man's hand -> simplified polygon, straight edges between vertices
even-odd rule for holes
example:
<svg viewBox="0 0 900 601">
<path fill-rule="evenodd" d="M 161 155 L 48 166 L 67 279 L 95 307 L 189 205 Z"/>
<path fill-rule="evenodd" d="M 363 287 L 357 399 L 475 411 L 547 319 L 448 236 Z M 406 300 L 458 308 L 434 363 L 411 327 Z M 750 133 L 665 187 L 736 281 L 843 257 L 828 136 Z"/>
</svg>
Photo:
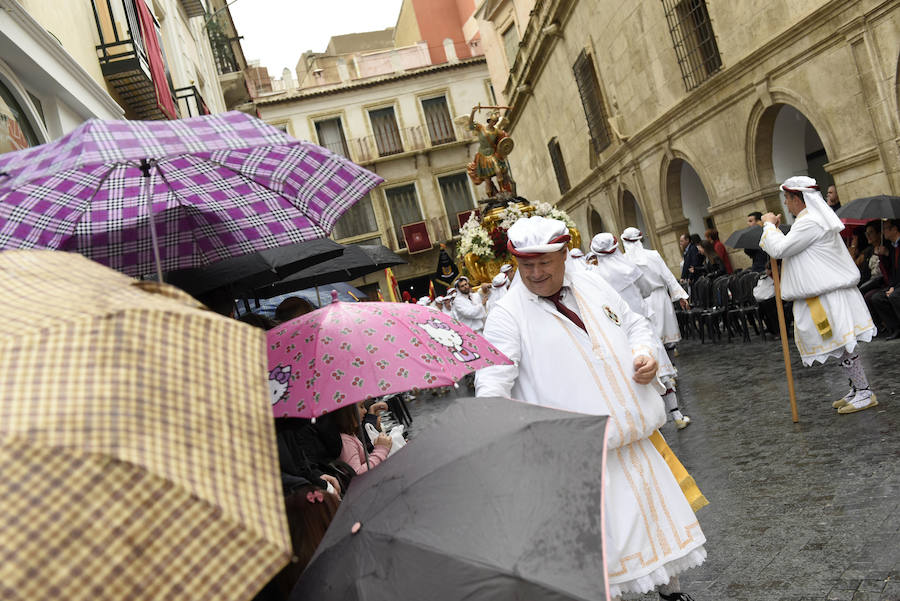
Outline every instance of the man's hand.
<svg viewBox="0 0 900 601">
<path fill-rule="evenodd" d="M 640 384 L 647 384 L 651 382 L 655 376 L 658 368 L 656 360 L 646 355 L 640 355 L 634 359 L 633 365 L 634 371 L 633 380 Z"/>
<path fill-rule="evenodd" d="M 780 224 L 781 219 L 781 215 L 776 215 L 772 212 L 768 212 L 762 216 L 762 221 L 767 223 L 771 223 L 777 226 Z"/>
<path fill-rule="evenodd" d="M 323 474 L 320 478 L 333 486 L 337 494 L 338 498 L 340 498 L 342 493 L 341 487 L 338 480 L 334 476 L 327 474 Z"/>
<path fill-rule="evenodd" d="M 690 305 L 687 299 L 683 299 L 678 300 L 683 311 L 689 311 L 690 309 Z"/>
<path fill-rule="evenodd" d="M 890 287 L 886 292 L 886 296 L 889 297 L 891 296 L 894 291 L 894 287 Z"/>
</svg>

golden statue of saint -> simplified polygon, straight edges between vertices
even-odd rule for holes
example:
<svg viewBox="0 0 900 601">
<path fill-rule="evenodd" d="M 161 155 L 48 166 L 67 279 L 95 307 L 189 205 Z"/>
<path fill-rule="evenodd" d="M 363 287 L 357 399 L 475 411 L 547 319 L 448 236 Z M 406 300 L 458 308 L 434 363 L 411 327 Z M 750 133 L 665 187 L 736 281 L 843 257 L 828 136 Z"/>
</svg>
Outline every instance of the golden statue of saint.
<svg viewBox="0 0 900 601">
<path fill-rule="evenodd" d="M 499 109 L 507 109 L 511 107 L 483 107 L 479 105 L 473 108 L 468 118 L 467 127 L 471 130 L 477 132 L 479 147 L 472 162 L 468 164 L 467 171 L 470 178 L 476 186 L 482 183 L 486 183 L 487 197 L 493 197 L 500 193 L 505 193 L 512 197 L 516 196 L 515 183 L 511 176 L 507 158 L 514 146 L 512 139 L 503 128 L 507 125 L 506 119 L 501 116 Z M 485 124 L 477 123 L 474 119 L 476 112 L 483 109 L 491 109 Z M 496 185 L 492 181 L 496 177 Z"/>
</svg>

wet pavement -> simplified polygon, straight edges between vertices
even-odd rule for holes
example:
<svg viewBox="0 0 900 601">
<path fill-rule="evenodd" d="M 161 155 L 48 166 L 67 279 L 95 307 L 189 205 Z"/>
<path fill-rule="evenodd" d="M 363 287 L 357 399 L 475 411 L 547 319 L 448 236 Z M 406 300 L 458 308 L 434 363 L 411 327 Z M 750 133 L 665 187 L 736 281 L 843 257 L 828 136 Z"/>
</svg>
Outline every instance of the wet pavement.
<svg viewBox="0 0 900 601">
<path fill-rule="evenodd" d="M 792 424 L 780 342 L 756 338 L 750 343 L 701 344 L 695 340 L 682 342 L 675 363 L 680 371 L 678 391 L 683 409 L 694 422 L 682 432 L 667 423 L 662 432 L 711 503 L 697 513 L 707 538 L 707 563 L 681 575 L 682 588 L 697 601 L 900 601 L 900 341 L 877 341 L 861 346 L 861 356 L 880 406 L 854 414 L 838 415 L 830 404 L 846 392 L 848 383 L 836 362 L 804 369 L 791 341 L 800 423 Z M 457 390 L 444 397 L 425 397 L 410 404 L 414 420 L 411 435 L 421 431 L 452 395 L 463 392 Z M 659 599 L 654 593 L 625 599 L 645 601 Z"/>
</svg>

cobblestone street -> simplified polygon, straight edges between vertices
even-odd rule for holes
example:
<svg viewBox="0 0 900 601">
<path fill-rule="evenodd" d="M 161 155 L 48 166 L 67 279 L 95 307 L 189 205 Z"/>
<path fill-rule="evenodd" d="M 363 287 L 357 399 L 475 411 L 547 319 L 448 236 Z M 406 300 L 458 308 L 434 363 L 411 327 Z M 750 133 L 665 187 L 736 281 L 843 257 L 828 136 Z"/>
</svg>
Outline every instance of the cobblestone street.
<svg viewBox="0 0 900 601">
<path fill-rule="evenodd" d="M 679 396 L 693 423 L 681 432 L 669 423 L 662 429 L 666 439 L 693 476 L 711 504 L 697 513 L 707 539 L 707 563 L 682 575 L 682 588 L 698 601 L 900 601 L 900 421 L 900 341 L 876 341 L 861 346 L 861 355 L 880 404 L 877 408 L 850 415 L 838 415 L 829 405 L 846 391 L 846 382 L 836 362 L 804 369 L 792 347 L 800 423 L 792 424 L 779 341 L 702 344 L 695 340 L 683 342 L 675 362 L 680 371 Z M 413 401 L 413 435 L 421 431 L 449 397 Z M 658 599 L 655 594 L 629 599 L 647 601 Z"/>
</svg>

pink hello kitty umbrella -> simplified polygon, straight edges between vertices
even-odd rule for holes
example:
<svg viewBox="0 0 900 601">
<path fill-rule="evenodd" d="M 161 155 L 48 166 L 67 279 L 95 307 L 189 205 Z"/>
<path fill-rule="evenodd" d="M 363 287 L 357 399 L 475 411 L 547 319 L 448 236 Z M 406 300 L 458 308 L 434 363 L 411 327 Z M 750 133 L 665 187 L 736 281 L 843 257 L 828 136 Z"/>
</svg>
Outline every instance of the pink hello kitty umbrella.
<svg viewBox="0 0 900 601">
<path fill-rule="evenodd" d="M 451 385 L 469 373 L 493 365 L 508 365 L 512 362 L 481 336 L 451 317 L 428 307 L 402 303 L 335 303 L 282 324 L 268 332 L 269 383 L 274 417 L 295 417 L 312 418 L 362 400 L 400 392 Z"/>
</svg>

